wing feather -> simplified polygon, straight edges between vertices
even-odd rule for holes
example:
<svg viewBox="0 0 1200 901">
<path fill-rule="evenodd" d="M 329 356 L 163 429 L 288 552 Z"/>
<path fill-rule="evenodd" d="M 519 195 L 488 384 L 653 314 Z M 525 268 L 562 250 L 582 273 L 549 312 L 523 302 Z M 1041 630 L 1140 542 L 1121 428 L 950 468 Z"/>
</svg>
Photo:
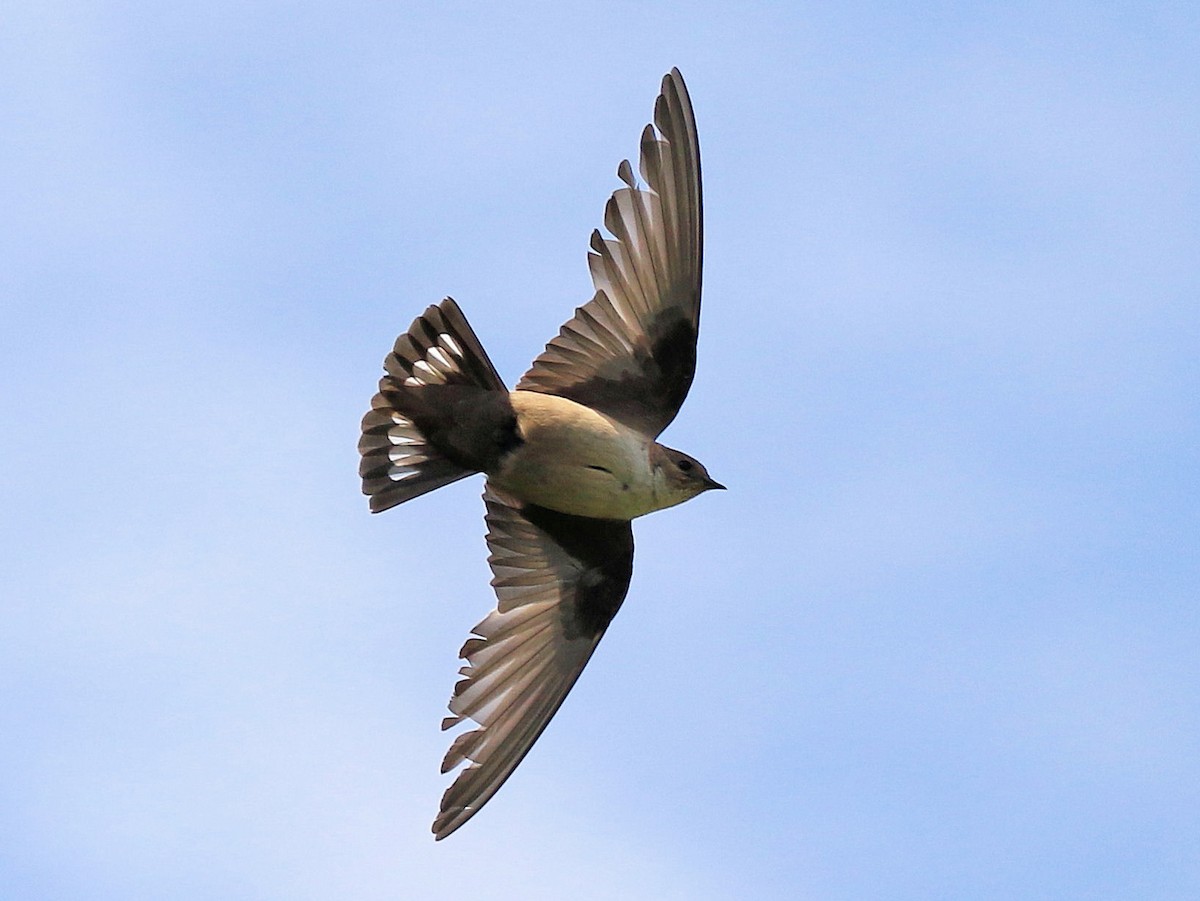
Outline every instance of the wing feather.
<svg viewBox="0 0 1200 901">
<path fill-rule="evenodd" d="M 576 681 L 626 594 L 632 569 L 632 531 L 629 523 L 576 517 L 524 505 L 489 485 L 485 490 L 486 521 L 497 608 L 473 629 L 460 654 L 467 661 L 448 707 L 453 715 L 443 721 L 444 730 L 470 718 L 478 727 L 455 737 L 442 764 L 443 773 L 466 764 L 445 794 L 433 830 L 439 840 L 460 827 L 491 798 L 531 748 Z"/>
<path fill-rule="evenodd" d="M 593 231 L 588 258 L 595 294 L 560 331 L 517 385 L 517 389 L 556 394 L 582 403 L 655 437 L 674 419 L 690 387 L 694 375 L 700 304 L 703 236 L 700 158 L 693 110 L 682 78 L 675 68 L 665 78 L 655 105 L 654 124 L 645 128 L 640 139 L 639 170 L 647 185 L 639 187 L 628 160 L 621 162 L 617 173 L 624 186 L 615 191 L 605 206 L 603 221 L 612 239 Z"/>
</svg>

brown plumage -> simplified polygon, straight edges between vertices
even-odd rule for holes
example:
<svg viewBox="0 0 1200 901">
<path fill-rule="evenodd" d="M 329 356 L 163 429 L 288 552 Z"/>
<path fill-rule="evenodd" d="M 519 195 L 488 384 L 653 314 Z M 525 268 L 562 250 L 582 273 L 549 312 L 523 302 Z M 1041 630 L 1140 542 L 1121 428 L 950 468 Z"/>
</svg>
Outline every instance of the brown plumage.
<svg viewBox="0 0 1200 901">
<path fill-rule="evenodd" d="M 484 473 L 487 536 L 497 607 L 475 629 L 460 653 L 465 660 L 443 729 L 471 719 L 477 727 L 456 737 L 443 761 L 443 773 L 466 764 L 444 797 L 433 830 L 439 840 L 461 826 L 490 799 L 525 756 L 569 692 L 626 596 L 632 572 L 633 540 L 630 520 L 720 487 L 694 458 L 655 441 L 683 404 L 695 373 L 703 235 L 699 148 L 690 100 L 678 70 L 671 70 L 655 105 L 654 124 L 643 131 L 639 169 L 649 187 L 638 187 L 627 160 L 617 170 L 623 185 L 608 202 L 603 220 L 613 239 L 594 231 L 588 260 L 597 293 L 565 325 L 510 393 L 453 299 L 430 307 L 398 338 L 362 427 L 360 475 L 373 512 L 384 510 L 478 471 Z"/>
</svg>

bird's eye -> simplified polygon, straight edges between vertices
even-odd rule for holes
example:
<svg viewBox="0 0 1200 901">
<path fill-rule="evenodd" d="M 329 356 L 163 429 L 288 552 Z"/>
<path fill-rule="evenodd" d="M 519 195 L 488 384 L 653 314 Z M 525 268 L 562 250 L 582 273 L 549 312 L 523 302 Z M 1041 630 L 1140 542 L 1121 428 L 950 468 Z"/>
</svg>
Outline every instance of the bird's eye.
<svg viewBox="0 0 1200 901">
<path fill-rule="evenodd" d="M 679 461 L 677 465 L 680 470 L 684 472 L 689 472 L 693 469 L 693 465 L 692 461 L 684 459 Z"/>
</svg>

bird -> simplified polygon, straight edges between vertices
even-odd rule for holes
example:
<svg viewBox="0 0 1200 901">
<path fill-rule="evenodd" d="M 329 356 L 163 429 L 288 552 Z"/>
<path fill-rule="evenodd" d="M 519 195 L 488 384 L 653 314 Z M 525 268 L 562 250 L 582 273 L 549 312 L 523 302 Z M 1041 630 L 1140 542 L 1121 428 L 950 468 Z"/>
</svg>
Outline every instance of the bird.
<svg viewBox="0 0 1200 901">
<path fill-rule="evenodd" d="M 693 108 L 681 73 L 674 67 L 665 77 L 639 145 L 640 183 L 626 159 L 616 169 L 621 185 L 606 203 L 603 220 L 609 238 L 593 230 L 587 256 L 595 293 L 560 330 L 510 392 L 453 298 L 431 306 L 396 340 L 361 428 L 359 471 L 372 513 L 383 511 L 470 475 L 483 472 L 486 534 L 496 607 L 474 629 L 460 651 L 461 667 L 442 730 L 470 721 L 476 728 L 456 735 L 442 763 L 443 775 L 463 765 L 443 797 L 431 831 L 441 841 L 474 816 L 511 775 L 559 709 L 626 597 L 631 580 L 634 547 L 631 520 L 722 487 L 697 459 L 656 441 L 680 410 L 694 379 L 701 295 L 703 229 L 700 154 Z"/>
</svg>

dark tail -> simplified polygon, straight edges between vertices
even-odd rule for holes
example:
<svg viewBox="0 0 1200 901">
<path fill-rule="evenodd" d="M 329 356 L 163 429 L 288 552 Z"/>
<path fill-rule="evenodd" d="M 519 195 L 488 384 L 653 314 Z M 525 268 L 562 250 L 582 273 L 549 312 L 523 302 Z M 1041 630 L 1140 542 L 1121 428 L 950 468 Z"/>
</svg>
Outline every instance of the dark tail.
<svg viewBox="0 0 1200 901">
<path fill-rule="evenodd" d="M 451 461 L 431 443 L 416 422 L 414 403 L 423 386 L 448 385 L 508 393 L 482 346 L 455 301 L 449 297 L 417 318 L 405 334 L 400 335 L 383 365 L 387 373 L 381 380 L 369 412 L 362 419 L 362 434 L 358 446 L 362 458 L 359 469 L 364 493 L 369 496 L 371 512 L 380 512 L 478 471 Z"/>
</svg>

